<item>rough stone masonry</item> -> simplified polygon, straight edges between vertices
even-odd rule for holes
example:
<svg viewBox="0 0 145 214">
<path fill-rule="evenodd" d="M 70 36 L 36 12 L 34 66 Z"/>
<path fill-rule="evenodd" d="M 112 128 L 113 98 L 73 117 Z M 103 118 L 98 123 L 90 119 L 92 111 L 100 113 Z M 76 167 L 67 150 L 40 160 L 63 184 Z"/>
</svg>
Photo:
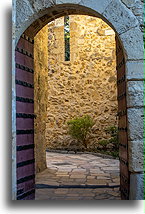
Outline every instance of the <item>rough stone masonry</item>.
<svg viewBox="0 0 145 214">
<path fill-rule="evenodd" d="M 95 123 L 88 146 L 89 147 L 95 148 L 99 140 L 108 138 L 105 131 L 106 128 L 117 125 L 117 97 L 116 74 L 116 61 L 115 32 L 105 22 L 98 18 L 82 15 L 69 15 L 70 25 L 70 61 L 65 61 L 65 57 L 64 25 L 64 17 L 54 20 L 56 21 L 51 22 L 40 31 L 35 38 L 35 52 L 39 52 L 35 57 L 35 75 L 37 79 L 35 81 L 35 114 L 37 114 L 37 118 L 35 122 L 36 129 L 45 126 L 45 138 L 40 141 L 42 145 L 46 143 L 46 148 L 59 149 L 71 148 L 70 143 L 71 145 L 72 140 L 68 133 L 67 121 L 76 117 L 87 115 L 91 116 Z M 44 41 L 48 38 L 48 46 L 45 42 L 42 42 L 42 37 Z M 40 140 L 39 136 L 37 138 L 37 130 L 36 132 L 35 138 Z M 43 93 L 44 89 L 47 93 Z"/>
</svg>

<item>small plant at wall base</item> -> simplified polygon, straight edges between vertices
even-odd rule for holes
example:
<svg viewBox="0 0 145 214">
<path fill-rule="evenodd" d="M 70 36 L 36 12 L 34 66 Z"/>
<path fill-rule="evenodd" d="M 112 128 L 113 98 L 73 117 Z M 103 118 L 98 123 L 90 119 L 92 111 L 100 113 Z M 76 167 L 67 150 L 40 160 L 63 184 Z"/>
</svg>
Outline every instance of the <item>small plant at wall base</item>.
<svg viewBox="0 0 145 214">
<path fill-rule="evenodd" d="M 110 127 L 109 127 L 106 129 L 105 130 L 106 133 L 110 135 L 110 138 L 108 139 L 102 140 L 98 142 L 99 146 L 100 144 L 102 148 L 101 149 L 97 149 L 102 153 L 107 154 L 113 155 L 111 156 L 118 157 L 119 155 L 119 147 L 118 132 L 118 128 L 116 126 L 112 126 Z M 109 148 L 109 145 L 111 145 L 111 148 Z"/>
<path fill-rule="evenodd" d="M 93 127 L 94 123 L 94 122 L 90 116 L 86 115 L 82 117 L 78 117 L 74 119 L 70 120 L 69 120 L 67 124 L 68 124 L 69 131 L 68 132 L 72 137 L 78 141 L 78 143 L 82 145 L 87 149 L 89 136 L 91 132 L 91 128 Z"/>
<path fill-rule="evenodd" d="M 110 134 L 111 138 L 109 139 L 109 143 L 112 143 L 113 145 L 113 149 L 115 150 L 119 150 L 119 145 L 118 132 L 118 128 L 115 126 L 110 126 L 112 127 L 108 127 L 106 130 L 106 133 Z"/>
</svg>

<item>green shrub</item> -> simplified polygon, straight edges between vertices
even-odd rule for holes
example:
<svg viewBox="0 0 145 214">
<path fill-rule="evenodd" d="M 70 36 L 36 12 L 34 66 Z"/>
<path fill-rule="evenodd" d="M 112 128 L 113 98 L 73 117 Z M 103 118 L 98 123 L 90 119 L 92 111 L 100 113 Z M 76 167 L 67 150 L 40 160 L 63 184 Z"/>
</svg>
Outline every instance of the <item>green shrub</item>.
<svg viewBox="0 0 145 214">
<path fill-rule="evenodd" d="M 109 139 L 101 140 L 97 143 L 102 146 L 102 149 L 99 149 L 100 151 L 101 152 L 112 155 L 112 156 L 117 157 L 119 156 L 119 147 L 118 132 L 118 128 L 116 126 L 113 126 L 109 127 L 106 129 L 105 130 L 106 133 L 110 135 L 110 138 Z M 112 144 L 112 149 L 108 149 L 107 146 L 110 144 Z"/>
<path fill-rule="evenodd" d="M 106 130 L 106 133 L 110 134 L 111 138 L 109 139 L 109 143 L 112 143 L 114 148 L 112 149 L 117 150 L 119 150 L 119 145 L 118 132 L 118 128 L 115 126 L 110 126 L 112 127 L 108 127 Z"/>
<path fill-rule="evenodd" d="M 78 117 L 69 121 L 68 122 L 68 126 L 69 130 L 68 132 L 72 137 L 78 141 L 78 143 L 80 143 L 87 148 L 89 135 L 91 132 L 91 128 L 93 127 L 94 123 L 91 117 L 87 115 L 86 116 L 80 117 Z"/>
<path fill-rule="evenodd" d="M 106 150 L 107 150 L 107 146 L 109 142 L 107 141 L 109 140 L 101 140 L 98 142 L 100 146 L 101 145 L 103 148 L 101 149 Z"/>
</svg>

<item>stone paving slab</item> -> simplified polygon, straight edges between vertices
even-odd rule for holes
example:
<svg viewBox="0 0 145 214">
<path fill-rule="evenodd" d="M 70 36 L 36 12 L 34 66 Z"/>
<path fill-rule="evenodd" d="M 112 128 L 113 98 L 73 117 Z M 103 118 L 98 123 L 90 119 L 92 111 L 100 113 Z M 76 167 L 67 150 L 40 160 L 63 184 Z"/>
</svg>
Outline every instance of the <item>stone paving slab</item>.
<svg viewBox="0 0 145 214">
<path fill-rule="evenodd" d="M 120 193 L 119 188 L 116 187 L 120 185 L 119 170 L 119 160 L 99 157 L 95 155 L 90 154 L 71 154 L 65 153 L 63 154 L 54 152 L 46 152 L 47 169 L 40 173 L 36 174 L 36 184 L 42 184 L 59 187 L 68 185 L 68 188 L 52 188 L 36 189 L 36 200 L 120 200 Z M 88 189 L 82 187 L 90 184 L 90 189 Z M 77 184 L 80 188 L 72 188 L 72 186 L 76 186 Z M 99 188 L 100 185 L 105 187 Z"/>
</svg>

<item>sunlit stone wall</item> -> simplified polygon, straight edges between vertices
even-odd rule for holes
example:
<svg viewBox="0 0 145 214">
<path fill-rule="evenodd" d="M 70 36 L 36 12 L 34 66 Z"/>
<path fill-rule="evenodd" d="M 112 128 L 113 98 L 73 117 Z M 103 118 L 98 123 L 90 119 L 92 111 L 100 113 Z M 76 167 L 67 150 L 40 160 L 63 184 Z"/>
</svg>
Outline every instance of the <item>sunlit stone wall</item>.
<svg viewBox="0 0 145 214">
<path fill-rule="evenodd" d="M 116 125 L 117 121 L 116 118 L 117 110 L 116 69 L 115 46 L 115 32 L 103 21 L 101 19 L 82 15 L 70 15 L 70 61 L 65 61 L 64 52 L 64 17 L 58 19 L 48 24 L 48 89 L 47 99 L 48 104 L 47 111 L 46 137 L 47 141 L 47 148 L 65 148 L 69 147 L 72 140 L 67 133 L 67 121 L 75 117 L 86 115 L 90 115 L 95 122 L 93 129 L 93 133 L 89 142 L 89 147 L 94 147 L 98 141 L 98 140 L 103 139 L 108 137 L 104 130 L 105 128 Z"/>
</svg>

